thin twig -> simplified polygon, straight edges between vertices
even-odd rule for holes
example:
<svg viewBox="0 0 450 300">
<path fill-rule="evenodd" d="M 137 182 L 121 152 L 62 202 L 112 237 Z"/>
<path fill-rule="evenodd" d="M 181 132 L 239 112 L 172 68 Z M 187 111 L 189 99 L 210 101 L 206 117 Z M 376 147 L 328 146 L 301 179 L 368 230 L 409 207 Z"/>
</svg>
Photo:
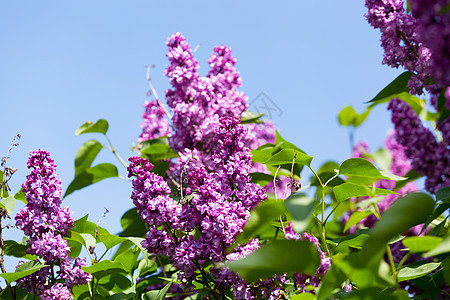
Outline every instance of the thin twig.
<svg viewBox="0 0 450 300">
<path fill-rule="evenodd" d="M 153 65 L 149 65 L 151 66 L 147 66 L 147 69 L 146 78 L 150 87 L 152 93 L 155 97 L 158 104 L 163 110 L 170 121 L 172 118 L 167 109 L 165 105 L 161 102 L 155 89 L 152 83 L 150 75 L 151 68 L 156 67 Z"/>
</svg>

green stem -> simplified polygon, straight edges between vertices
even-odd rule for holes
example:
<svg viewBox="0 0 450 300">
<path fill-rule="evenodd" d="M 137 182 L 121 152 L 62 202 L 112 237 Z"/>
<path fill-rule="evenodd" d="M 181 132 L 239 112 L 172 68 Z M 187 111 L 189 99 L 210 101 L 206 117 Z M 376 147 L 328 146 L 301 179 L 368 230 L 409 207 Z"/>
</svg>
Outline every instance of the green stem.
<svg viewBox="0 0 450 300">
<path fill-rule="evenodd" d="M 117 158 L 125 167 L 126 168 L 128 168 L 128 165 L 115 150 L 108 136 L 105 133 L 105 136 L 110 146 L 110 150 Z"/>
</svg>

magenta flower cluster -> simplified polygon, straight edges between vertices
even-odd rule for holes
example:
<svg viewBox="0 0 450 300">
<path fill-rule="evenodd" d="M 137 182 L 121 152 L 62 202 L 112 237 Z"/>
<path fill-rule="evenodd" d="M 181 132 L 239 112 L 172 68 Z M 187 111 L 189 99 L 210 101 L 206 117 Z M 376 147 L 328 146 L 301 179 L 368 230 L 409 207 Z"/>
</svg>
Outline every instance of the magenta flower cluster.
<svg viewBox="0 0 450 300">
<path fill-rule="evenodd" d="M 19 284 L 28 291 L 38 295 L 42 299 L 72 299 L 70 291 L 73 286 L 86 283 L 91 280 L 91 275 L 81 270 L 81 266 L 86 264 L 85 259 L 68 257 L 69 248 L 66 240 L 63 239 L 63 235 L 72 228 L 75 220 L 67 206 L 61 207 L 62 199 L 61 181 L 56 173 L 56 166 L 48 151 L 40 150 L 31 151 L 27 166 L 33 169 L 26 181 L 22 186 L 28 203 L 16 216 L 16 227 L 23 231 L 25 235 L 29 236 L 27 253 L 36 255 L 44 263 L 49 265 L 30 275 L 19 280 Z M 64 284 L 56 281 L 53 266 L 59 266 L 57 274 Z"/>
<path fill-rule="evenodd" d="M 430 59 L 430 72 L 433 76 L 433 79 L 442 87 L 446 87 L 450 86 L 450 11 L 448 8 L 449 3 L 448 0 L 409 0 L 412 13 L 418 23 L 417 33 L 418 35 L 418 39 L 431 51 L 432 55 Z"/>
<path fill-rule="evenodd" d="M 216 136 L 215 140 L 218 145 L 217 151 L 213 156 L 213 164 L 215 172 L 211 173 L 194 162 L 188 161 L 184 167 L 189 188 L 185 190 L 185 195 L 189 196 L 176 202 L 170 195 L 170 188 L 163 178 L 151 172 L 153 167 L 147 160 L 136 157 L 130 157 L 129 176 L 134 176 L 132 198 L 142 218 L 149 226 L 149 231 L 143 245 L 150 253 L 155 253 L 169 257 L 173 264 L 182 271 L 182 278 L 188 280 L 193 279 L 194 272 L 201 267 L 200 262 L 219 262 L 225 258 L 225 249 L 233 243 L 236 235 L 242 231 L 251 209 L 258 203 L 267 197 L 259 186 L 250 182 L 249 172 L 251 165 L 249 149 L 245 146 L 243 137 L 247 134 L 247 130 L 242 126 L 238 124 L 238 120 L 226 117 L 220 119 L 219 125 L 215 127 Z M 201 234 L 195 237 L 194 233 Z"/>
<path fill-rule="evenodd" d="M 388 109 L 392 111 L 392 121 L 395 127 L 396 133 L 396 138 L 399 143 L 405 147 L 405 154 L 410 159 L 413 169 L 427 177 L 425 183 L 425 187 L 429 192 L 434 193 L 438 190 L 444 187 L 450 186 L 450 150 L 448 140 L 438 141 L 431 131 L 426 128 L 412 108 L 406 103 L 399 99 L 392 99 L 389 104 Z"/>
<path fill-rule="evenodd" d="M 171 132 L 171 128 L 168 120 L 165 116 L 164 110 L 156 100 L 151 101 L 147 101 L 144 103 L 145 111 L 142 116 L 143 120 L 141 124 L 142 132 L 140 136 L 138 141 L 141 142 L 158 138 L 165 136 L 169 136 Z"/>
<path fill-rule="evenodd" d="M 368 10 L 366 17 L 369 23 L 375 28 L 381 29 L 381 45 L 384 50 L 384 54 L 383 63 L 395 68 L 402 67 L 414 73 L 410 80 L 408 85 L 412 94 L 422 94 L 423 87 L 427 86 L 427 81 L 430 76 L 430 66 L 431 52 L 418 39 L 417 35 L 418 21 L 411 15 L 405 12 L 403 0 L 366 0 L 365 4 Z"/>
</svg>

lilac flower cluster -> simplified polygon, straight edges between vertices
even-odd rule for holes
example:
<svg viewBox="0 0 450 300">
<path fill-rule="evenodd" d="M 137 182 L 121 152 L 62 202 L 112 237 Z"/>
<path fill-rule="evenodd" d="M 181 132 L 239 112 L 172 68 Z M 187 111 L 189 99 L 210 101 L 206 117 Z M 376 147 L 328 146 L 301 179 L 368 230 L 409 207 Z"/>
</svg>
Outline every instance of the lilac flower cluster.
<svg viewBox="0 0 450 300">
<path fill-rule="evenodd" d="M 430 76 L 430 66 L 431 52 L 418 39 L 417 34 L 418 22 L 413 16 L 406 13 L 404 8 L 404 4 L 402 0 L 366 0 L 365 4 L 368 9 L 366 16 L 369 23 L 375 28 L 381 29 L 381 44 L 384 50 L 384 56 L 383 63 L 395 68 L 402 67 L 414 73 L 408 84 L 412 94 L 422 94 L 422 89 L 427 85 L 427 81 Z"/>
<path fill-rule="evenodd" d="M 183 199 L 176 203 L 170 195 L 170 188 L 161 176 L 151 173 L 153 167 L 147 160 L 136 157 L 130 158 L 129 177 L 134 176 L 132 198 L 142 219 L 148 224 L 149 230 L 142 245 L 150 252 L 166 256 L 182 271 L 181 277 L 186 280 L 193 279 L 195 271 L 201 267 L 200 262 L 219 262 L 225 258 L 225 249 L 234 242 L 236 235 L 241 232 L 249 216 L 249 211 L 258 203 L 266 198 L 262 189 L 257 185 L 250 182 L 249 172 L 251 165 L 249 149 L 245 145 L 244 140 L 247 130 L 235 118 L 221 118 L 216 130 L 216 136 L 217 150 L 213 156 L 213 165 L 215 172 L 209 172 L 194 160 L 188 161 L 184 168 L 189 188 L 185 192 L 190 196 L 191 200 Z M 194 237 L 195 232 L 200 233 L 199 237 Z"/>
<path fill-rule="evenodd" d="M 37 255 L 44 263 L 49 265 L 30 275 L 19 280 L 19 284 L 28 291 L 39 295 L 41 299 L 72 299 L 70 291 L 73 286 L 86 283 L 91 280 L 91 275 L 81 270 L 81 266 L 86 265 L 85 259 L 78 258 L 74 260 L 68 257 L 69 246 L 62 236 L 73 226 L 75 220 L 71 215 L 67 206 L 61 207 L 62 199 L 62 192 L 60 179 L 56 173 L 56 166 L 48 151 L 42 150 L 31 151 L 27 166 L 33 169 L 26 181 L 22 186 L 28 203 L 16 216 L 16 226 L 29 237 L 27 253 Z M 59 265 L 58 275 L 64 281 L 64 285 L 55 281 L 52 269 L 54 265 Z"/>
<path fill-rule="evenodd" d="M 142 116 L 143 120 L 141 124 L 142 132 L 140 136 L 138 141 L 141 142 L 154 139 L 165 136 L 169 136 L 171 132 L 171 128 L 169 122 L 167 118 L 165 118 L 165 114 L 163 109 L 156 100 L 154 100 L 149 102 L 147 101 L 144 103 L 145 111 Z"/>
<path fill-rule="evenodd" d="M 430 71 L 433 76 L 433 79 L 443 87 L 447 87 L 450 86 L 450 10 L 448 10 L 449 0 L 409 0 L 412 14 L 418 23 L 417 33 L 420 40 L 431 52 L 432 54 L 430 61 Z"/>
<path fill-rule="evenodd" d="M 438 142 L 435 137 L 422 123 L 412 108 L 406 103 L 399 99 L 392 99 L 389 104 L 388 109 L 392 111 L 392 121 L 394 124 L 396 132 L 395 138 L 401 145 L 405 147 L 405 154 L 411 161 L 412 168 L 427 177 L 425 184 L 427 190 L 432 193 L 444 187 L 450 186 L 450 149 L 446 141 Z"/>
</svg>

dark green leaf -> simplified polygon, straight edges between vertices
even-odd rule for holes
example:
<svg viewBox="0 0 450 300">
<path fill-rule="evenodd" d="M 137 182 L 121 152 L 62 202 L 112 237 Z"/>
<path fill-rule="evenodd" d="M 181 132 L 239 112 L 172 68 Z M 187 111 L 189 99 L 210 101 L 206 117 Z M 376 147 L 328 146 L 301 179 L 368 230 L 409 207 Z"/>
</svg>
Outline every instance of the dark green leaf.
<svg viewBox="0 0 450 300">
<path fill-rule="evenodd" d="M 303 194 L 291 194 L 285 201 L 285 205 L 287 209 L 293 217 L 293 228 L 295 232 L 301 233 L 306 230 L 309 224 L 313 214 L 315 207 L 315 200 L 308 197 Z"/>
<path fill-rule="evenodd" d="M 440 266 L 440 263 L 428 263 L 425 261 L 420 261 L 415 263 L 405 266 L 399 270 L 398 275 L 398 280 L 399 282 L 407 280 L 415 279 L 416 278 L 421 277 L 433 271 Z"/>
<path fill-rule="evenodd" d="M 79 149 L 76 155 L 75 162 L 75 176 L 79 175 L 81 173 L 89 168 L 96 157 L 103 147 L 104 146 L 97 141 L 95 140 L 90 140 L 86 142 L 79 148 Z"/>
<path fill-rule="evenodd" d="M 380 291 L 375 288 L 366 288 L 368 289 L 357 290 L 353 291 L 341 299 L 352 300 L 408 300 L 410 299 L 407 292 L 401 289 L 393 292 L 385 291 Z"/>
<path fill-rule="evenodd" d="M 441 189 L 436 192 L 436 200 L 438 201 L 447 202 L 445 203 L 450 203 L 450 187 L 446 187 L 446 188 Z"/>
<path fill-rule="evenodd" d="M 247 110 L 246 110 L 242 112 L 241 119 L 241 124 L 254 123 L 263 123 L 259 118 L 263 116 L 265 114 L 263 113 L 254 113 Z"/>
<path fill-rule="evenodd" d="M 413 74 L 413 73 L 407 71 L 401 74 L 390 83 L 373 98 L 367 103 L 379 102 L 384 100 L 387 98 L 389 100 L 394 97 L 398 94 L 404 92 L 409 92 L 409 88 L 407 86 L 408 82 Z"/>
<path fill-rule="evenodd" d="M 273 176 L 272 176 L 268 174 L 255 172 L 256 173 L 250 173 L 252 182 L 258 184 L 263 187 L 269 182 L 270 182 L 273 180 Z"/>
<path fill-rule="evenodd" d="M 249 282 L 270 277 L 276 274 L 280 274 L 293 272 L 311 274 L 315 274 L 320 262 L 318 251 L 312 243 L 300 240 L 277 240 L 269 244 L 264 245 L 259 248 L 246 257 L 235 261 L 227 262 L 225 266 L 238 273 Z"/>
<path fill-rule="evenodd" d="M 76 131 L 75 134 L 77 136 L 81 134 L 98 132 L 99 133 L 106 134 L 107 131 L 109 127 L 109 125 L 107 121 L 103 119 L 99 119 L 96 123 L 89 121 L 80 126 Z"/>
<path fill-rule="evenodd" d="M 8 240 L 4 241 L 4 251 L 5 255 L 12 256 L 18 258 L 24 258 L 29 260 L 33 260 L 37 257 L 34 255 L 27 254 L 26 251 L 28 248 L 28 244 L 21 244 L 16 242 L 16 241 L 11 240 Z"/>
<path fill-rule="evenodd" d="M 7 282 L 12 282 L 29 275 L 35 272 L 44 267 L 48 266 L 36 261 L 30 261 L 22 264 L 16 268 L 15 272 L 11 273 L 1 273 L 0 276 L 4 278 Z"/>
<path fill-rule="evenodd" d="M 402 242 L 404 246 L 408 248 L 410 252 L 415 253 L 427 252 L 435 248 L 442 240 L 442 238 L 433 236 L 412 236 L 414 237 L 409 237 L 405 238 Z"/>
<path fill-rule="evenodd" d="M 104 179 L 114 177 L 118 177 L 118 171 L 116 166 L 109 163 L 103 163 L 92 167 L 91 167 L 78 174 L 70 184 L 64 196 L 65 197 L 75 191 L 83 188 L 100 181 Z"/>
<path fill-rule="evenodd" d="M 341 238 L 334 240 L 334 241 L 339 244 L 333 249 L 333 251 L 338 252 L 344 252 L 348 253 L 344 250 L 348 247 L 350 247 L 356 249 L 361 249 L 364 243 L 367 239 L 370 236 L 366 234 L 356 234 L 354 235 L 347 235 Z"/>
<path fill-rule="evenodd" d="M 140 217 L 140 216 L 137 212 L 136 207 L 134 207 L 125 212 L 120 221 L 123 231 L 118 235 L 121 237 L 144 237 L 147 232 L 146 226 L 145 224 Z"/>
</svg>

